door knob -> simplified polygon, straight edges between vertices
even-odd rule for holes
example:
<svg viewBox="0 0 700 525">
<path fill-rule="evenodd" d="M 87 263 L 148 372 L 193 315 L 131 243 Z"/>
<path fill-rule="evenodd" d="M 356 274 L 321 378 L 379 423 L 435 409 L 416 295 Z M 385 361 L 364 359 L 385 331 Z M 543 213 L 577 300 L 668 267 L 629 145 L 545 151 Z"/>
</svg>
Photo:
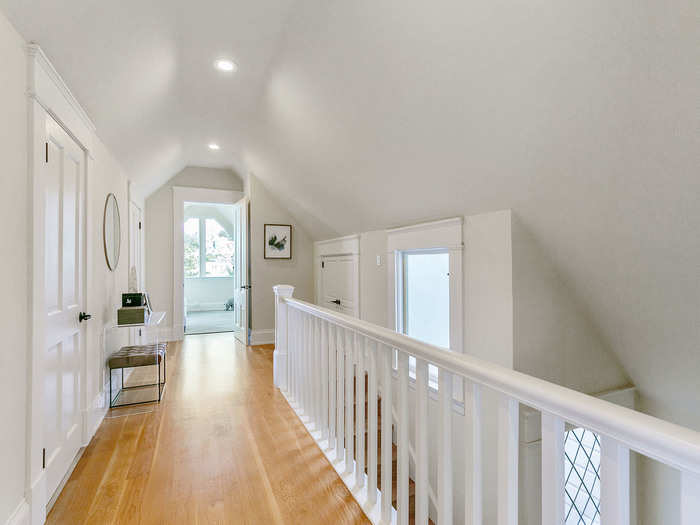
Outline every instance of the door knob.
<svg viewBox="0 0 700 525">
<path fill-rule="evenodd" d="M 241 288 L 239 289 L 250 289 L 251 287 L 251 285 L 244 285 L 239 287 Z"/>
<path fill-rule="evenodd" d="M 337 305 L 341 305 L 341 301 L 338 299 L 336 299 L 329 302 L 336 304 Z"/>
<path fill-rule="evenodd" d="M 84 312 L 80 312 L 79 315 L 79 322 L 85 321 L 91 319 L 92 316 L 91 315 Z"/>
</svg>

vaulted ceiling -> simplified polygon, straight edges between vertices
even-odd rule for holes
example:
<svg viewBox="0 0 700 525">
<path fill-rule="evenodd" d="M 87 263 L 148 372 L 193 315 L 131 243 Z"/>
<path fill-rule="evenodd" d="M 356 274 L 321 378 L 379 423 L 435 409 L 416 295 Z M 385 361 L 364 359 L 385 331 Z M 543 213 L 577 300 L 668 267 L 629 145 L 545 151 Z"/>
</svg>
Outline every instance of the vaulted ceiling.
<svg viewBox="0 0 700 525">
<path fill-rule="evenodd" d="M 288 205 L 297 218 L 316 238 L 380 228 L 425 219 L 511 208 L 542 245 L 643 394 L 667 416 L 700 427 L 693 401 L 700 397 L 700 119 L 700 5 L 695 0 L 554 2 L 385 0 L 381 1 L 181 1 L 123 2 L 0 0 L 0 6 L 24 36 L 41 44 L 95 122 L 101 136 L 137 182 L 152 190 L 186 164 L 226 166 L 255 174 Z M 220 55 L 230 56 L 240 65 L 237 74 L 226 78 L 211 67 Z M 205 148 L 212 139 L 222 145 L 214 154 Z"/>
</svg>

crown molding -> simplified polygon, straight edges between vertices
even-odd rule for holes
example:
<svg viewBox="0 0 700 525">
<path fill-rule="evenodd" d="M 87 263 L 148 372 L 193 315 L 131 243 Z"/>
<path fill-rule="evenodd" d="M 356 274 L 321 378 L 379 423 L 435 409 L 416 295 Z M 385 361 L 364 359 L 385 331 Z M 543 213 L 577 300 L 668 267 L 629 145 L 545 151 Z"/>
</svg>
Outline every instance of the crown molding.
<svg viewBox="0 0 700 525">
<path fill-rule="evenodd" d="M 87 113 L 80 104 L 71 91 L 63 79 L 39 45 L 35 43 L 31 43 L 27 45 L 27 55 L 30 59 L 29 76 L 27 84 L 27 94 L 38 102 L 48 111 L 52 112 L 54 109 L 50 103 L 51 95 L 42 91 L 46 88 L 40 83 L 37 67 L 45 75 L 82 123 L 90 132 L 94 133 L 97 129 Z"/>
</svg>

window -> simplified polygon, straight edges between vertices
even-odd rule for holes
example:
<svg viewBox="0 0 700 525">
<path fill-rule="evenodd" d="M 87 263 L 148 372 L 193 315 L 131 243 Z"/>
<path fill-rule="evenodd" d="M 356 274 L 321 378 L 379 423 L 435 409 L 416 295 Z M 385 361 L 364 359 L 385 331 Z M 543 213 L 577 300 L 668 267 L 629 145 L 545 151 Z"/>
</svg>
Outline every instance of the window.
<svg viewBox="0 0 700 525">
<path fill-rule="evenodd" d="M 234 242 L 232 232 L 228 231 L 219 221 L 213 218 L 191 217 L 184 221 L 184 277 L 189 278 L 216 277 L 233 277 Z"/>
<path fill-rule="evenodd" d="M 400 252 L 402 276 L 399 286 L 402 300 L 401 330 L 404 334 L 427 343 L 446 348 L 450 348 L 450 293 L 449 270 L 449 252 L 445 250 Z M 438 369 L 430 364 L 428 368 L 430 385 L 437 389 Z M 415 379 L 415 357 L 409 356 L 409 376 Z"/>
<path fill-rule="evenodd" d="M 184 224 L 184 274 L 186 278 L 200 277 L 200 222 L 198 218 L 188 218 Z"/>
<path fill-rule="evenodd" d="M 449 320 L 450 316 L 449 277 L 449 255 L 447 251 L 431 251 L 429 252 L 406 252 L 402 253 L 403 271 L 403 333 L 419 340 L 438 346 L 449 348 L 450 344 L 450 333 Z"/>
<path fill-rule="evenodd" d="M 427 343 L 461 353 L 463 349 L 462 270 L 463 244 L 462 217 L 455 217 L 436 221 L 395 228 L 387 231 L 387 251 L 393 255 L 394 263 L 387 266 L 390 297 L 388 317 L 389 325 L 397 331 Z M 429 385 L 432 390 L 438 390 L 438 369 L 429 364 Z M 455 377 L 453 381 L 453 394 L 459 402 L 462 394 L 461 379 Z M 409 378 L 415 378 L 415 359 L 409 356 Z"/>
<path fill-rule="evenodd" d="M 565 525 L 600 525 L 600 443 L 598 435 L 588 430 L 581 428 L 574 428 L 565 432 Z"/>
<path fill-rule="evenodd" d="M 206 250 L 206 277 L 229 277 L 233 275 L 233 256 L 234 252 L 232 235 L 228 232 L 214 219 L 205 219 L 205 226 Z"/>
</svg>

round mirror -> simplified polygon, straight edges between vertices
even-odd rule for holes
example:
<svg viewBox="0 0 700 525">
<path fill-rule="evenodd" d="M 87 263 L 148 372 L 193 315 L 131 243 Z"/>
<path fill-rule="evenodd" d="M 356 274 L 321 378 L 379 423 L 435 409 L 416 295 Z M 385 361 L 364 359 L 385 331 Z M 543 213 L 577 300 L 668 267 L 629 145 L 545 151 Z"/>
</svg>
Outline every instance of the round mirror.
<svg viewBox="0 0 700 525">
<path fill-rule="evenodd" d="M 107 265 L 112 272 L 116 269 L 119 260 L 120 250 L 120 216 L 118 204 L 115 195 L 111 193 L 107 197 L 104 212 L 103 227 L 104 249 Z"/>
</svg>

